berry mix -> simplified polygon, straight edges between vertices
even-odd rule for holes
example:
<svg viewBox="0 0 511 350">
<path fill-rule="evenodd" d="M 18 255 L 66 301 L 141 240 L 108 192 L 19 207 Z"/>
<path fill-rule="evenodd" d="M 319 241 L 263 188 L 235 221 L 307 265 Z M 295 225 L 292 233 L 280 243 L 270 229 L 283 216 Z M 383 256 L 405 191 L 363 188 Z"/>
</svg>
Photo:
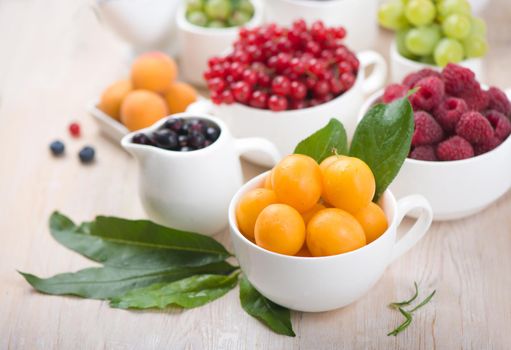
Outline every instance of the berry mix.
<svg viewBox="0 0 511 350">
<path fill-rule="evenodd" d="M 132 139 L 133 143 L 153 146 L 168 150 L 183 152 L 193 151 L 207 147 L 216 141 L 220 135 L 220 128 L 215 124 L 207 120 L 196 118 L 189 118 L 185 119 L 179 118 L 170 118 L 159 128 L 150 134 L 140 133 L 135 134 Z"/>
<path fill-rule="evenodd" d="M 355 82 L 360 63 L 354 54 L 342 43 L 346 33 L 343 27 L 327 27 L 320 21 L 315 21 L 309 28 L 304 20 L 297 20 L 288 28 L 279 26 L 273 23 L 252 29 L 241 28 L 232 52 L 224 57 L 212 57 L 208 63 L 209 68 L 204 74 L 214 104 L 230 104 L 236 102 L 256 108 L 277 111 L 300 109 L 316 106 L 331 100 L 349 90 Z"/>
<path fill-rule="evenodd" d="M 470 70 L 455 64 L 448 64 L 441 73 L 430 69 L 423 69 L 407 76 L 401 84 L 391 84 L 385 90 L 382 99 L 382 103 L 388 103 L 400 97 L 405 96 L 409 89 L 418 88 L 416 92 L 409 97 L 414 111 L 415 130 L 412 139 L 412 148 L 408 157 L 415 159 L 430 161 L 449 161 L 470 158 L 487 152 L 495 148 L 503 142 L 511 134 L 511 103 L 503 91 L 495 87 L 484 90 L 476 80 L 474 73 Z"/>
</svg>

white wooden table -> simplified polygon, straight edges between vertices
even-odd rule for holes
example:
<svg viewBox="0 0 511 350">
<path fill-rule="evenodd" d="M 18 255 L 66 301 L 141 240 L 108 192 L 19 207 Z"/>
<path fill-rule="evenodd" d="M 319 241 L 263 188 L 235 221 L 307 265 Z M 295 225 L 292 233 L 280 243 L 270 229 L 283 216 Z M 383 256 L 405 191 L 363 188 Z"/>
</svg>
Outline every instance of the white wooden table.
<svg viewBox="0 0 511 350">
<path fill-rule="evenodd" d="M 51 237 L 47 228 L 47 218 L 56 208 L 78 221 L 90 219 L 98 214 L 138 218 L 145 217 L 137 196 L 135 165 L 132 159 L 117 146 L 99 135 L 95 124 L 86 113 L 85 107 L 108 83 L 126 74 L 129 63 L 125 46 L 94 15 L 91 1 L 23 0 L 0 0 L 0 226 L 0 349 L 131 349 L 154 348 L 177 349 L 356 349 L 509 349 L 511 345 L 511 192 L 485 211 L 464 220 L 434 224 L 428 236 L 409 253 L 389 268 L 375 288 L 355 304 L 336 311 L 316 314 L 293 313 L 292 320 L 297 337 L 291 338 L 274 334 L 244 312 L 239 305 L 237 288 L 219 300 L 200 308 L 187 311 L 139 312 L 110 309 L 106 302 L 38 294 L 16 273 L 17 269 L 45 276 L 90 266 L 90 262 L 58 245 Z M 488 82 L 502 87 L 511 87 L 511 1 L 493 0 L 483 16 L 488 20 L 491 52 L 486 61 Z M 388 302 L 405 298 L 411 295 L 413 280 L 418 281 L 423 292 L 438 289 L 432 302 L 418 312 L 408 330 L 396 337 L 387 337 L 386 333 L 401 322 L 401 315 L 385 307 Z M 83 144 L 93 144 L 97 150 L 97 163 L 92 166 L 80 166 L 76 154 Z M 63 138 L 68 146 L 65 159 L 53 159 L 46 148 L 54 138 Z M 65 128 L 74 119 L 82 124 L 84 136 L 78 140 L 71 140 Z M 385 54 L 390 40 L 389 33 L 381 33 L 377 47 Z M 247 179 L 263 170 L 245 163 L 244 169 Z M 225 233 L 218 238 L 229 245 Z"/>
</svg>

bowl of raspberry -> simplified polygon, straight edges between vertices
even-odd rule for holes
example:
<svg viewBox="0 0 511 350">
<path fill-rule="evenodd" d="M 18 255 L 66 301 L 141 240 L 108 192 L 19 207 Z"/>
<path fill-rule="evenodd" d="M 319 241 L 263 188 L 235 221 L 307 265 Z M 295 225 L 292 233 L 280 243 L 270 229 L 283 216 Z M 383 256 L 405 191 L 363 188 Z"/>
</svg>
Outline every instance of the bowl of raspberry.
<svg viewBox="0 0 511 350">
<path fill-rule="evenodd" d="M 315 130 L 319 129 L 334 117 L 342 121 L 349 136 L 353 133 L 359 109 L 363 103 L 364 95 L 372 93 L 382 87 L 386 76 L 386 64 L 382 56 L 372 51 L 363 52 L 356 54 L 344 45 L 345 30 L 341 27 L 327 27 L 319 20 L 308 26 L 304 20 L 298 20 L 290 27 L 282 27 L 275 24 L 270 24 L 252 29 L 241 29 L 232 51 L 221 57 L 214 57 L 209 60 L 209 67 L 204 76 L 210 91 L 211 101 L 203 101 L 190 106 L 188 111 L 212 114 L 224 120 L 236 137 L 263 137 L 274 143 L 282 154 L 292 153 L 296 144 Z M 253 162 L 265 166 L 274 165 L 266 154 L 250 152 L 244 157 Z M 370 65 L 374 68 L 367 77 L 365 71 Z"/>
<path fill-rule="evenodd" d="M 432 205 L 435 220 L 450 220 L 459 219 L 479 212 L 494 202 L 511 188 L 511 112 L 510 91 L 505 92 L 496 87 L 488 87 L 479 83 L 471 70 L 456 64 L 449 64 L 440 72 L 428 68 L 409 74 L 400 84 L 392 84 L 370 97 L 363 107 L 359 119 L 374 103 L 389 103 L 395 99 L 406 95 L 410 89 L 418 89 L 409 98 L 414 110 L 415 129 L 412 138 L 412 145 L 409 155 L 391 187 L 398 198 L 413 193 L 419 193 L 425 196 Z"/>
</svg>

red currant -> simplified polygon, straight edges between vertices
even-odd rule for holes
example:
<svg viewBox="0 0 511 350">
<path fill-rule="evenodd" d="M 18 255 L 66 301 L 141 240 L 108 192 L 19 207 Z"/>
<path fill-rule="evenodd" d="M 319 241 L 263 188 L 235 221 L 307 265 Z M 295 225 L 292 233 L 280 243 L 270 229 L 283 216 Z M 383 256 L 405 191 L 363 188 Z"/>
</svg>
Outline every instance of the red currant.
<svg viewBox="0 0 511 350">
<path fill-rule="evenodd" d="M 249 98 L 251 94 L 251 89 L 249 85 L 246 82 L 242 81 L 237 81 L 239 82 L 234 83 L 231 88 L 234 99 L 239 102 L 244 103 L 248 102 Z"/>
<path fill-rule="evenodd" d="M 276 94 L 284 96 L 288 95 L 290 91 L 290 81 L 287 77 L 283 76 L 277 76 L 273 79 L 272 83 L 271 88 L 272 86 L 272 91 Z"/>
<path fill-rule="evenodd" d="M 323 80 L 319 80 L 314 87 L 314 92 L 315 96 L 323 96 L 327 94 L 330 90 L 330 87 L 327 81 Z"/>
<path fill-rule="evenodd" d="M 307 93 L 307 87 L 303 83 L 296 81 L 292 81 L 290 84 L 290 94 L 291 98 L 298 100 L 304 99 Z"/>
<path fill-rule="evenodd" d="M 79 124 L 75 122 L 74 122 L 69 125 L 69 130 L 70 134 L 74 137 L 79 137 L 81 132 Z"/>
<path fill-rule="evenodd" d="M 235 102 L 233 94 L 230 90 L 224 90 L 221 94 L 221 98 L 223 102 L 223 103 L 227 104 L 231 104 Z"/>
<path fill-rule="evenodd" d="M 243 72 L 243 81 L 244 81 L 251 86 L 254 86 L 258 81 L 258 73 L 252 70 L 248 69 Z"/>
<path fill-rule="evenodd" d="M 267 107 L 267 102 L 268 98 L 266 93 L 262 91 L 258 90 L 253 92 L 249 102 L 251 107 L 259 108 L 263 109 Z"/>
<path fill-rule="evenodd" d="M 223 91 L 226 85 L 225 81 L 221 78 L 217 77 L 209 79 L 207 81 L 208 90 L 218 92 Z"/>
<path fill-rule="evenodd" d="M 288 103 L 286 98 L 282 96 L 276 95 L 272 95 L 268 100 L 268 107 L 273 111 L 282 111 L 287 109 Z"/>
</svg>

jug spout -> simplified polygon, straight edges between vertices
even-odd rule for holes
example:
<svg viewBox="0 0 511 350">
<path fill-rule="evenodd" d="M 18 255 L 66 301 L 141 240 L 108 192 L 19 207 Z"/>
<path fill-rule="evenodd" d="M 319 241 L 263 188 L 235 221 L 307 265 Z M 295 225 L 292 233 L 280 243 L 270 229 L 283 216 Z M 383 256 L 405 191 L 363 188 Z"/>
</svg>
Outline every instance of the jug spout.
<svg viewBox="0 0 511 350">
<path fill-rule="evenodd" d="M 145 158 L 150 151 L 150 146 L 142 145 L 133 143 L 131 140 L 132 138 L 132 134 L 131 134 L 124 136 L 121 142 L 121 146 L 132 155 L 139 161 Z"/>
</svg>

